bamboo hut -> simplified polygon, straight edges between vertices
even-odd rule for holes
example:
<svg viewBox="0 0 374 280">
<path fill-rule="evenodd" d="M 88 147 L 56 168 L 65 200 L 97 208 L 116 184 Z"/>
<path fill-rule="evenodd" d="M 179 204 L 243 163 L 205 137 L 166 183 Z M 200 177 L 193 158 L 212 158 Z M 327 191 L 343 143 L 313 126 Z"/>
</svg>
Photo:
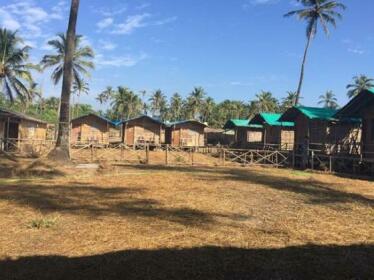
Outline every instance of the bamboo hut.
<svg viewBox="0 0 374 280">
<path fill-rule="evenodd" d="M 255 116 L 250 122 L 250 124 L 255 125 L 263 125 L 263 141 L 264 147 L 271 147 L 279 149 L 289 150 L 293 150 L 294 140 L 294 122 L 283 122 L 279 121 L 281 114 L 273 113 L 260 113 Z"/>
<path fill-rule="evenodd" d="M 0 134 L 1 144 L 0 149 L 7 151 L 15 151 L 26 152 L 33 151 L 35 146 L 43 144 L 46 140 L 47 123 L 43 121 L 26 115 L 21 113 L 3 109 L 0 109 Z"/>
<path fill-rule="evenodd" d="M 370 160 L 374 159 L 374 89 L 362 91 L 341 109 L 336 113 L 335 117 L 340 118 L 353 118 L 362 120 L 362 134 L 361 141 L 358 142 L 361 147 L 361 151 L 362 157 Z"/>
<path fill-rule="evenodd" d="M 237 148 L 250 148 L 255 147 L 263 143 L 263 126 L 256 124 L 249 124 L 249 120 L 237 119 L 232 119 L 227 121 L 224 127 L 225 130 L 234 130 L 234 141 L 233 146 Z"/>
<path fill-rule="evenodd" d="M 138 117 L 124 121 L 122 123 L 122 141 L 127 145 L 141 145 L 146 143 L 153 146 L 157 146 L 165 143 L 165 130 L 166 126 L 163 122 L 155 118 L 143 115 Z"/>
<path fill-rule="evenodd" d="M 196 120 L 186 120 L 184 121 L 180 121 L 172 123 L 168 123 L 166 126 L 166 143 L 173 146 L 182 147 L 201 147 L 205 146 L 206 141 L 205 140 L 205 136 L 204 131 L 207 125 L 203 123 Z"/>
<path fill-rule="evenodd" d="M 339 119 L 335 117 L 337 110 L 325 108 L 321 108 L 300 106 L 294 106 L 285 112 L 278 121 L 285 122 L 295 122 L 295 148 L 300 149 L 307 144 L 310 149 L 330 154 L 335 153 L 351 152 L 352 147 L 351 144 L 356 142 L 360 137 L 360 120 L 348 118 L 346 119 Z"/>
<path fill-rule="evenodd" d="M 233 143 L 234 141 L 234 132 L 231 130 L 220 129 L 207 127 L 204 131 L 205 133 L 206 141 L 207 145 L 229 145 Z"/>
<path fill-rule="evenodd" d="M 116 123 L 112 122 L 112 121 L 98 115 L 92 113 L 76 118 L 71 121 L 71 145 L 84 145 L 91 144 L 104 145 L 108 145 L 111 143 L 120 142 L 121 139 L 120 134 L 120 129 L 116 128 Z"/>
</svg>

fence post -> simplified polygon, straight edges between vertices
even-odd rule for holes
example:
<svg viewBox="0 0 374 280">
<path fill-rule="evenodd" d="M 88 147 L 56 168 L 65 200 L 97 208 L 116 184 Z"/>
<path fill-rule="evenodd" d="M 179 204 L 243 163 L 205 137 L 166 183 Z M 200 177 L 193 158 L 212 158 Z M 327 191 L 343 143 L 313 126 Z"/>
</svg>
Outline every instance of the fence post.
<svg viewBox="0 0 374 280">
<path fill-rule="evenodd" d="M 146 164 L 149 164 L 149 144 L 146 144 L 145 150 L 146 152 Z"/>
<path fill-rule="evenodd" d="M 311 153 L 311 169 L 314 170 L 314 150 L 312 150 Z"/>
<path fill-rule="evenodd" d="M 168 165 L 168 156 L 169 144 L 166 144 L 165 157 L 165 164 Z"/>
<path fill-rule="evenodd" d="M 122 143 L 121 148 L 121 160 L 125 159 L 124 158 L 124 147 Z"/>
<path fill-rule="evenodd" d="M 191 164 L 193 167 L 194 163 L 194 155 L 195 151 L 194 150 L 190 150 L 191 156 Z"/>
<path fill-rule="evenodd" d="M 225 166 L 226 156 L 226 151 L 227 150 L 223 149 L 223 166 Z"/>
<path fill-rule="evenodd" d="M 94 148 L 92 143 L 91 145 L 91 163 L 93 161 L 94 157 L 94 149 L 93 151 Z"/>
<path fill-rule="evenodd" d="M 331 174 L 332 172 L 333 167 L 332 164 L 333 164 L 332 160 L 332 156 L 330 154 L 329 159 L 329 170 Z"/>
</svg>

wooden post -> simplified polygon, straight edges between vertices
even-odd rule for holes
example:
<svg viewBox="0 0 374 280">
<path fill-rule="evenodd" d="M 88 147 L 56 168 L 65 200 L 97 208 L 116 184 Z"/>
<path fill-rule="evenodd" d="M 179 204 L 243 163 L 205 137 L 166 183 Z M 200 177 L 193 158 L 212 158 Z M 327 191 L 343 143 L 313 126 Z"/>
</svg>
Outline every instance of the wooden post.
<svg viewBox="0 0 374 280">
<path fill-rule="evenodd" d="M 169 144 L 166 144 L 165 157 L 165 164 L 168 165 L 168 156 Z"/>
<path fill-rule="evenodd" d="M 314 170 L 314 150 L 312 150 L 311 153 L 311 169 Z"/>
<path fill-rule="evenodd" d="M 191 154 L 191 164 L 193 167 L 194 163 L 194 155 L 195 151 L 194 150 L 190 150 Z"/>
<path fill-rule="evenodd" d="M 146 162 L 144 163 L 149 164 L 149 144 L 146 144 L 145 150 L 146 152 Z"/>
<path fill-rule="evenodd" d="M 223 166 L 225 166 L 226 157 L 226 153 L 224 148 L 223 150 Z"/>
<path fill-rule="evenodd" d="M 332 160 L 332 156 L 330 154 L 329 159 L 329 170 L 331 174 L 332 172 L 333 167 L 332 164 L 333 164 Z"/>
<path fill-rule="evenodd" d="M 91 162 L 93 162 L 94 156 L 94 149 L 93 144 L 90 145 L 91 149 Z"/>
<path fill-rule="evenodd" d="M 292 168 L 295 168 L 295 162 L 296 158 L 295 149 L 293 149 L 292 154 Z"/>
</svg>

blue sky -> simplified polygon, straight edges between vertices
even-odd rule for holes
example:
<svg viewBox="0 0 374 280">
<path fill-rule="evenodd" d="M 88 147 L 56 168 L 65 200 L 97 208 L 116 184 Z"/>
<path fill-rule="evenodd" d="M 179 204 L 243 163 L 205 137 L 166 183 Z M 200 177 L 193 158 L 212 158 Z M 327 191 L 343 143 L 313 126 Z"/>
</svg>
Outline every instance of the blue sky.
<svg viewBox="0 0 374 280">
<path fill-rule="evenodd" d="M 186 96 L 194 86 L 203 86 L 209 95 L 220 101 L 228 98 L 248 102 L 261 90 L 269 90 L 278 98 L 284 97 L 287 90 L 296 90 L 301 59 L 305 43 L 305 24 L 293 18 L 286 19 L 281 16 L 291 9 L 297 8 L 295 0 L 180 0 L 176 1 L 164 0 L 89 0 L 81 0 L 78 28 L 78 33 L 84 35 L 84 40 L 94 47 L 96 67 L 89 81 L 91 91 L 88 96 L 82 96 L 80 100 L 99 108 L 95 100 L 96 95 L 107 86 L 126 86 L 136 91 L 143 90 L 150 92 L 160 88 L 169 96 L 175 92 Z M 347 7 L 342 20 L 335 31 L 332 27 L 329 39 L 320 31 L 312 44 L 307 63 L 302 104 L 315 106 L 319 96 L 327 90 L 333 90 L 342 106 L 347 101 L 345 85 L 356 75 L 362 73 L 374 78 L 374 27 L 372 16 L 374 0 L 341 0 Z M 66 31 L 69 2 L 46 0 L 0 0 L 0 25 L 13 29 L 19 29 L 27 44 L 33 46 L 32 59 L 37 62 L 44 54 L 52 52 L 45 43 L 58 32 Z M 45 96 L 60 95 L 60 86 L 52 87 L 48 72 L 37 76 L 37 81 L 42 85 Z"/>
</svg>

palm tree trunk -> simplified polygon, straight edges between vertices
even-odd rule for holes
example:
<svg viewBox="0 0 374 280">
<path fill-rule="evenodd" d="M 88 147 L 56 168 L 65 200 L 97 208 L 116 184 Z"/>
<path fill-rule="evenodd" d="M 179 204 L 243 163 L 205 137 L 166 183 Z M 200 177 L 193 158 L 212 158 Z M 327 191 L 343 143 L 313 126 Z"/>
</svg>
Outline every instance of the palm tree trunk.
<svg viewBox="0 0 374 280">
<path fill-rule="evenodd" d="M 294 105 L 298 105 L 299 103 L 301 93 L 302 85 L 303 85 L 304 73 L 305 66 L 308 50 L 312 39 L 313 33 L 314 32 L 310 32 L 309 36 L 308 34 L 307 42 L 304 53 L 301 69 L 299 82 L 296 94 L 295 103 Z"/>
<path fill-rule="evenodd" d="M 64 60 L 64 66 L 60 108 L 59 121 L 57 140 L 55 149 L 50 153 L 50 157 L 56 160 L 69 161 L 70 159 L 70 99 L 72 83 L 73 57 L 75 48 L 76 26 L 78 14 L 79 4 L 79 0 L 72 0 L 68 27 L 66 39 L 66 52 Z"/>
</svg>

